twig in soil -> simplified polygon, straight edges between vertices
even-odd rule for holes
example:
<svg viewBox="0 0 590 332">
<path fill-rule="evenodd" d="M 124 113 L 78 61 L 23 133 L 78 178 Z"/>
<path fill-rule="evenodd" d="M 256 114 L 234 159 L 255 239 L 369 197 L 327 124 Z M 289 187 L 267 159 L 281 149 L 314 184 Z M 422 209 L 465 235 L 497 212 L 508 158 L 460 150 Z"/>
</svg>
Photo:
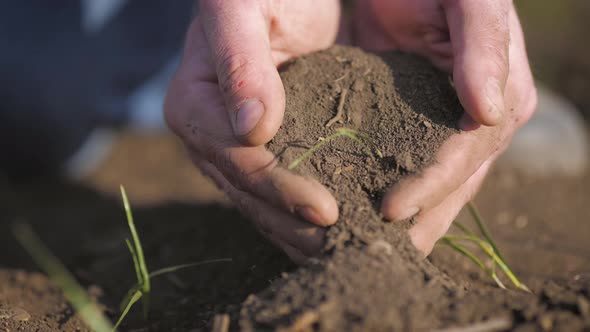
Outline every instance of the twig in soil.
<svg viewBox="0 0 590 332">
<path fill-rule="evenodd" d="M 77 312 L 79 316 L 90 329 L 96 332 L 108 332 L 113 330 L 112 324 L 104 315 L 92 300 L 88 294 L 61 262 L 54 256 L 33 231 L 30 225 L 26 224 L 16 224 L 13 228 L 14 235 L 19 242 L 32 257 L 39 266 L 47 273 L 49 277 L 63 292 L 65 296 Z"/>
<path fill-rule="evenodd" d="M 325 127 L 328 128 L 334 124 L 340 121 L 343 121 L 343 111 L 346 98 L 348 92 L 348 88 L 343 88 L 340 95 L 339 102 L 337 109 L 336 115 L 326 123 Z"/>
<path fill-rule="evenodd" d="M 288 169 L 291 170 L 295 168 L 304 160 L 310 155 L 317 150 L 330 141 L 340 137 L 346 137 L 352 140 L 357 142 L 366 147 L 367 146 L 371 147 L 375 150 L 375 154 L 380 158 L 383 158 L 383 154 L 377 147 L 375 143 L 371 140 L 369 136 L 353 129 L 347 128 L 338 128 L 336 132 L 322 140 L 302 154 L 302 155 L 289 164 Z M 371 150 L 367 149 L 367 154 L 371 155 Z"/>
<path fill-rule="evenodd" d="M 509 319 L 503 318 L 497 318 L 495 319 L 491 319 L 487 321 L 483 322 L 476 323 L 472 325 L 463 327 L 457 327 L 439 330 L 435 330 L 435 332 L 494 332 L 505 331 L 511 328 L 513 324 Z"/>
<path fill-rule="evenodd" d="M 211 332 L 227 332 L 229 331 L 230 323 L 230 318 L 228 314 L 218 314 L 214 316 L 212 330 L 211 328 Z"/>
<path fill-rule="evenodd" d="M 496 272 L 496 265 L 500 268 L 516 288 L 531 293 L 530 289 L 523 283 L 519 280 L 501 255 L 497 246 L 486 226 L 484 221 L 476 207 L 471 201 L 468 205 L 470 212 L 485 240 L 478 236 L 468 228 L 457 221 L 453 225 L 462 231 L 465 235 L 450 235 L 444 236 L 441 240 L 442 243 L 447 245 L 467 257 L 492 278 L 500 288 L 506 289 L 505 285 L 500 280 Z M 463 241 L 472 242 L 478 245 L 488 257 L 492 259 L 492 268 L 487 268 L 480 259 L 466 248 L 458 243 Z"/>
<path fill-rule="evenodd" d="M 345 72 L 343 75 L 336 79 L 332 81 L 334 83 L 340 81 L 346 77 L 349 73 L 350 72 Z"/>
</svg>

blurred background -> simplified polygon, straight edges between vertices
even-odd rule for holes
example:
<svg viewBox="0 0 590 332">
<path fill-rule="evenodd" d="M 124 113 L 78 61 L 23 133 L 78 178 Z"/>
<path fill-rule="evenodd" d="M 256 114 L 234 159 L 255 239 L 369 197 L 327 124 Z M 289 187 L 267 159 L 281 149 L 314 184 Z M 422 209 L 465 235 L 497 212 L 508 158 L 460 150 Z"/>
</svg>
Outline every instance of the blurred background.
<svg viewBox="0 0 590 332">
<path fill-rule="evenodd" d="M 5 1 L 0 16 L 0 41 L 5 45 L 0 56 L 0 69 L 3 78 L 0 84 L 0 147 L 4 153 L 0 156 L 0 167 L 9 175 L 65 174 L 74 178 L 85 177 L 98 169 L 113 151 L 122 131 L 149 134 L 161 134 L 167 131 L 160 111 L 168 80 L 173 73 L 179 58 L 184 32 L 196 7 L 193 0 L 164 1 L 94 0 L 68 0 L 53 2 L 31 1 Z M 587 121 L 590 113 L 590 44 L 586 43 L 590 13 L 590 2 L 583 0 L 558 1 L 542 0 L 538 1 L 516 1 L 526 36 L 534 74 L 540 85 L 542 94 L 540 108 L 549 109 L 530 125 L 532 129 L 517 137 L 514 156 L 505 158 L 518 168 L 526 168 L 518 156 L 535 154 L 555 154 L 550 160 L 559 160 L 575 154 L 570 163 L 549 161 L 547 168 L 553 171 L 579 174 L 586 164 L 587 150 L 581 116 Z"/>
<path fill-rule="evenodd" d="M 157 136 L 168 136 L 161 110 L 167 84 L 179 60 L 185 30 L 197 7 L 192 0 L 163 1 L 97 0 L 68 0 L 49 2 L 37 0 L 21 1 L 11 0 L 3 3 L 4 8 L 0 13 L 0 40 L 4 45 L 0 58 L 0 149 L 0 169 L 11 177 L 27 177 L 45 174 L 62 175 L 75 179 L 86 178 L 96 174 L 129 135 L 143 135 L 147 143 Z M 533 72 L 539 84 L 540 95 L 540 110 L 530 124 L 516 136 L 515 143 L 499 164 L 537 174 L 581 174 L 587 165 L 588 153 L 587 123 L 590 117 L 590 45 L 586 42 L 590 15 L 590 2 L 583 0 L 541 1 L 516 1 L 526 36 Z M 148 157 L 143 167 L 151 165 Z"/>
</svg>

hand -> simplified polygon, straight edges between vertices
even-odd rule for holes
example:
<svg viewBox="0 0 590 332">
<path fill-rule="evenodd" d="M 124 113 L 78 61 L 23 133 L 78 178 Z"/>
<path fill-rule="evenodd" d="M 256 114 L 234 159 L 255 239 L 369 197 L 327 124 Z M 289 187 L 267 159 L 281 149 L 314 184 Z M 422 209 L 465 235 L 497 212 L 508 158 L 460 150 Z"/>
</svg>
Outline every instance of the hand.
<svg viewBox="0 0 590 332">
<path fill-rule="evenodd" d="M 274 155 L 262 146 L 273 137 L 281 124 L 285 106 L 285 92 L 276 67 L 287 59 L 327 47 L 333 43 L 339 26 L 340 9 L 338 0 L 309 0 L 287 1 L 261 0 L 242 1 L 224 0 L 201 0 L 199 16 L 192 22 L 188 32 L 182 62 L 170 85 L 165 104 L 165 115 L 170 128 L 179 135 L 187 146 L 192 160 L 224 190 L 242 212 L 249 216 L 261 232 L 298 263 L 319 252 L 323 241 L 324 230 L 300 219 L 295 213 L 319 226 L 328 226 L 337 220 L 338 210 L 336 202 L 327 189 L 316 181 L 303 178 L 278 167 Z"/>
<path fill-rule="evenodd" d="M 425 254 L 430 253 L 435 242 L 444 235 L 463 206 L 474 197 L 493 162 L 508 145 L 515 131 L 529 119 L 536 107 L 536 93 L 527 58 L 521 27 L 512 2 L 508 0 L 484 1 L 460 0 L 359 0 L 355 19 L 356 39 L 360 46 L 372 50 L 398 49 L 418 54 L 427 58 L 436 66 L 451 73 L 460 100 L 466 111 L 459 124 L 464 131 L 445 142 L 436 156 L 437 162 L 417 176 L 402 181 L 393 186 L 383 199 L 382 212 L 388 219 L 401 220 L 415 215 L 417 222 L 409 232 L 414 245 Z"/>
</svg>

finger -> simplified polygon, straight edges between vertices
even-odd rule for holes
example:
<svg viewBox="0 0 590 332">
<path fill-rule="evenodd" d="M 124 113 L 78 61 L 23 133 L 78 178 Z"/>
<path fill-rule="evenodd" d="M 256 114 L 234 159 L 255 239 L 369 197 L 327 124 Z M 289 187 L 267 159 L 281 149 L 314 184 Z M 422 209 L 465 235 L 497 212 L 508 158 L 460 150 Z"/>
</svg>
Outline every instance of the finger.
<svg viewBox="0 0 590 332">
<path fill-rule="evenodd" d="M 421 211 L 426 211 L 442 203 L 444 199 L 466 182 L 481 166 L 491 156 L 496 157 L 503 141 L 501 131 L 494 127 L 481 127 L 474 131 L 464 132 L 452 136 L 444 142 L 436 155 L 436 161 L 432 166 L 428 167 L 420 174 L 403 180 L 395 184 L 386 194 L 382 202 L 381 211 L 386 218 L 396 221 L 407 219 Z"/>
<path fill-rule="evenodd" d="M 203 82 L 187 86 L 184 82 L 173 79 L 170 86 L 165 105 L 167 119 L 173 131 L 180 136 L 190 149 L 199 153 L 201 157 L 215 165 L 228 181 L 241 190 L 250 192 L 263 199 L 291 212 L 296 212 L 306 219 L 318 225 L 325 226 L 335 223 L 338 217 L 338 207 L 336 201 L 327 189 L 315 180 L 302 177 L 277 166 L 276 157 L 262 146 L 252 147 L 243 147 L 236 139 L 227 120 L 228 114 L 222 111 L 223 101 L 211 97 L 217 88 L 214 83 Z"/>
<path fill-rule="evenodd" d="M 417 223 L 408 231 L 413 244 L 419 250 L 426 256 L 431 252 L 435 243 L 445 234 L 456 217 L 465 204 L 471 200 L 478 191 L 492 163 L 492 160 L 488 160 L 471 176 L 467 182 L 449 196 L 439 205 L 427 211 L 425 211 L 416 217 Z"/>
<path fill-rule="evenodd" d="M 219 172 L 215 166 L 194 154 L 191 154 L 192 161 L 206 174 L 211 177 L 214 181 L 229 197 L 236 205 L 240 211 L 253 221 L 259 231 L 272 242 L 286 252 L 288 256 L 298 263 L 303 263 L 309 257 L 316 256 L 320 251 L 324 242 L 325 229 L 315 226 L 297 218 L 293 215 L 284 212 L 245 192 L 241 191 L 236 188 Z"/>
<path fill-rule="evenodd" d="M 179 69 L 169 86 L 165 102 L 165 111 L 166 119 L 170 127 L 192 150 L 197 151 L 207 160 L 215 165 L 233 184 L 291 212 L 297 212 L 311 222 L 324 226 L 336 222 L 338 215 L 338 207 L 335 200 L 325 187 L 313 180 L 304 179 L 283 169 L 277 168 L 274 155 L 261 147 L 244 147 L 236 139 L 228 119 L 229 114 L 223 111 L 224 103 L 219 96 L 217 84 L 208 78 L 213 74 L 209 72 L 207 50 L 203 50 L 204 34 L 198 21 L 194 21 L 189 30 L 183 60 Z"/>
<path fill-rule="evenodd" d="M 494 126 L 502 122 L 505 113 L 504 96 L 504 91 L 509 70 L 509 44 L 510 40 L 509 21 L 509 11 L 512 2 L 507 0 L 487 1 L 457 0 L 442 0 L 443 9 L 447 19 L 454 56 L 453 71 L 453 77 L 459 98 L 465 109 L 475 121 L 483 125 Z"/>
<path fill-rule="evenodd" d="M 201 20 L 216 70 L 219 88 L 223 96 L 225 104 L 234 133 L 244 144 L 259 145 L 266 143 L 274 136 L 282 121 L 285 104 L 284 88 L 272 58 L 269 36 L 269 27 L 271 23 L 265 16 L 261 8 L 253 1 L 236 1 L 204 0 L 201 3 Z"/>
</svg>

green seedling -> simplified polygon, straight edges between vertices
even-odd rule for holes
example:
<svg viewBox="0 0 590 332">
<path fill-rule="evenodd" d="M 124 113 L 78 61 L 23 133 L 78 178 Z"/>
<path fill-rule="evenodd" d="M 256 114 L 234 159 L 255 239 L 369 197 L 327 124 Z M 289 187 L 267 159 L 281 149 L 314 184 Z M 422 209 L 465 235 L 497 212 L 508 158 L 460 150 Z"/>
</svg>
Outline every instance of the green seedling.
<svg viewBox="0 0 590 332">
<path fill-rule="evenodd" d="M 347 128 L 338 128 L 335 133 L 325 138 L 309 149 L 296 159 L 288 165 L 288 169 L 291 170 L 295 169 L 298 165 L 313 153 L 323 146 L 329 142 L 338 138 L 343 137 L 348 138 L 362 145 L 365 150 L 367 154 L 372 155 L 371 147 L 375 152 L 375 154 L 380 158 L 384 158 L 382 153 L 368 135 L 353 129 Z"/>
<path fill-rule="evenodd" d="M 129 311 L 135 303 L 142 299 L 144 318 L 147 319 L 149 311 L 149 302 L 151 287 L 150 280 L 155 277 L 185 269 L 207 264 L 221 262 L 231 262 L 231 258 L 215 259 L 166 267 L 149 273 L 145 260 L 140 240 L 136 230 L 130 205 L 125 189 L 122 185 L 120 188 L 132 241 L 126 238 L 125 242 L 131 254 L 137 279 L 137 283 L 129 290 L 120 305 L 121 315 L 115 325 L 113 331 L 117 329 L 127 315 Z"/>
<path fill-rule="evenodd" d="M 124 187 L 121 186 L 121 192 L 132 240 L 126 239 L 126 244 L 131 254 L 138 282 L 129 290 L 120 307 L 122 313 L 114 327 L 93 301 L 84 289 L 66 268 L 49 250 L 41 241 L 28 224 L 19 223 L 14 225 L 13 230 L 15 237 L 36 262 L 47 274 L 52 281 L 60 288 L 79 316 L 92 331 L 99 332 L 114 332 L 118 327 L 136 302 L 143 298 L 143 310 L 146 317 L 149 310 L 149 296 L 151 289 L 150 280 L 159 276 L 185 269 L 212 263 L 225 262 L 232 262 L 230 258 L 208 260 L 166 267 L 149 273 L 147 267 L 140 240 L 136 230 L 129 202 Z"/>
<path fill-rule="evenodd" d="M 13 230 L 15 236 L 18 241 L 31 256 L 36 263 L 46 272 L 49 277 L 63 292 L 66 298 L 71 304 L 78 314 L 81 320 L 92 330 L 96 332 L 109 332 L 113 330 L 112 324 L 92 300 L 83 287 L 78 283 L 74 277 L 60 261 L 49 250 L 42 242 L 32 229 L 30 225 L 20 223 L 14 225 Z"/>
<path fill-rule="evenodd" d="M 470 202 L 468 208 L 480 232 L 483 236 L 483 239 L 468 228 L 468 227 L 456 221 L 453 225 L 461 231 L 464 235 L 448 235 L 441 238 L 441 243 L 449 246 L 468 258 L 493 279 L 500 288 L 506 289 L 506 287 L 501 281 L 496 272 L 496 265 L 504 273 L 516 288 L 528 292 L 532 292 L 525 284 L 521 282 L 510 268 L 501 254 L 486 225 L 474 203 Z M 488 268 L 478 257 L 460 243 L 470 242 L 475 244 L 480 247 L 485 254 L 492 260 L 492 267 Z"/>
</svg>

